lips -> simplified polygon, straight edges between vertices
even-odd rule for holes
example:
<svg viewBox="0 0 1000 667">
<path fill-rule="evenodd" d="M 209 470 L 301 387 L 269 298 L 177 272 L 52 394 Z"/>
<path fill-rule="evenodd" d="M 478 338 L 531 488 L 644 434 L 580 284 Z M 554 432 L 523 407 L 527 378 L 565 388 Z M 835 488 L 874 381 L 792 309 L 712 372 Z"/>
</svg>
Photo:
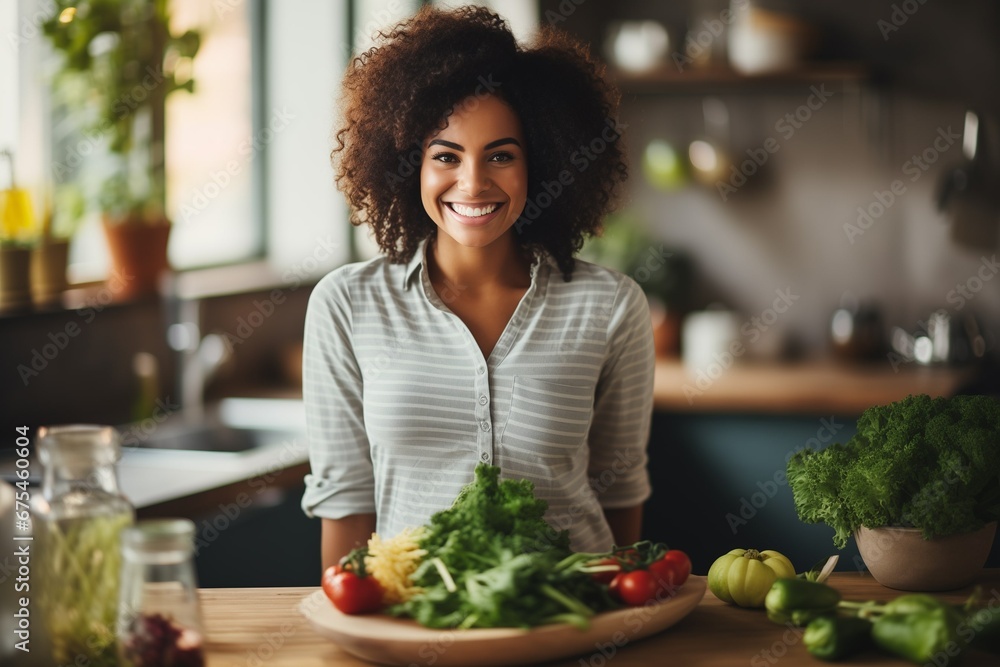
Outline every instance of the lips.
<svg viewBox="0 0 1000 667">
<path fill-rule="evenodd" d="M 486 203 L 474 205 L 468 205 L 455 202 L 447 202 L 446 204 L 459 214 L 468 217 L 478 217 L 494 212 L 499 205 L 498 203 Z"/>
<path fill-rule="evenodd" d="M 495 218 L 505 205 L 505 203 L 497 202 L 469 203 L 464 204 L 456 202 L 443 202 L 445 207 L 450 215 L 459 222 L 466 225 L 481 225 L 486 223 Z"/>
</svg>

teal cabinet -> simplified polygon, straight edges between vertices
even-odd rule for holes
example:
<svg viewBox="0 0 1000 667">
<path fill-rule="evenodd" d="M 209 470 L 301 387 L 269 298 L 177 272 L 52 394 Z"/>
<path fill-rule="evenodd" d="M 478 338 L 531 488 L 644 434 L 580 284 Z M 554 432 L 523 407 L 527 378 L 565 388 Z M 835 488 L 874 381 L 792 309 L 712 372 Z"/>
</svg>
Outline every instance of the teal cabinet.
<svg viewBox="0 0 1000 667">
<path fill-rule="evenodd" d="M 839 554 L 838 571 L 866 571 L 853 540 L 840 552 L 832 545 L 833 530 L 824 524 L 807 525 L 798 520 L 790 488 L 785 479 L 785 463 L 793 453 L 806 447 L 819 448 L 836 441 L 844 442 L 854 435 L 857 415 L 774 416 L 776 415 L 656 412 L 654 416 L 649 448 L 649 468 L 653 491 L 644 511 L 643 536 L 689 552 L 695 574 L 705 574 L 716 557 L 734 548 L 773 549 L 787 555 L 800 572 L 832 554 Z M 1000 551 L 995 542 L 988 566 L 1000 566 Z"/>
<path fill-rule="evenodd" d="M 853 436 L 858 415 L 794 415 L 655 412 L 649 447 L 649 471 L 654 493 L 644 507 L 643 536 L 689 552 L 695 574 L 706 574 L 714 559 L 734 548 L 773 549 L 787 555 L 799 572 L 834 554 L 839 554 L 838 572 L 866 572 L 853 539 L 839 552 L 833 545 L 833 529 L 824 524 L 806 524 L 799 520 L 785 474 L 785 464 L 791 455 L 804 448 L 820 448 L 834 442 L 845 442 Z M 995 544 L 986 567 L 1000 567 L 1000 553 Z"/>
</svg>

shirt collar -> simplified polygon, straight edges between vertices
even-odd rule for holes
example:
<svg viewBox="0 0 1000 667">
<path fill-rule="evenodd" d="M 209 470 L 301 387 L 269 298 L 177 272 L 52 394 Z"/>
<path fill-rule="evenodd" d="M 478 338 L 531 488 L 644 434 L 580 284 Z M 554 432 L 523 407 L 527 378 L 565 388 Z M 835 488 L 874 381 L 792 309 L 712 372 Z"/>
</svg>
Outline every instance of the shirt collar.
<svg viewBox="0 0 1000 667">
<path fill-rule="evenodd" d="M 426 255 L 427 237 L 420 242 L 413 255 L 406 265 L 402 281 L 402 288 L 405 292 L 408 289 L 411 279 L 426 262 Z"/>
<path fill-rule="evenodd" d="M 414 275 L 416 275 L 419 269 L 426 266 L 426 255 L 429 236 L 421 241 L 415 251 L 412 258 L 406 264 L 401 286 L 404 291 L 408 290 L 411 281 Z M 542 257 L 534 260 L 531 267 L 531 278 L 533 282 L 541 266 L 546 265 L 558 270 L 558 265 L 552 256 L 547 252 L 543 251 Z"/>
</svg>

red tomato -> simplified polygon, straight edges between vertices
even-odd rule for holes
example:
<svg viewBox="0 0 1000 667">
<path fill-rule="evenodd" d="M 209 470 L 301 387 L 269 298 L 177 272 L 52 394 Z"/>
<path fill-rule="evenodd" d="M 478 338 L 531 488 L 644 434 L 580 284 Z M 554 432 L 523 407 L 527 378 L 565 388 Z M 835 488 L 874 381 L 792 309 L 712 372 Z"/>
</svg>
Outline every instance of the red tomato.
<svg viewBox="0 0 1000 667">
<path fill-rule="evenodd" d="M 647 570 L 635 570 L 620 575 L 616 579 L 618 583 L 617 592 L 622 601 L 631 606 L 640 606 L 651 600 L 656 600 L 660 588 L 654 575 Z"/>
<path fill-rule="evenodd" d="M 588 564 L 594 566 L 614 566 L 615 569 L 610 569 L 606 571 L 595 572 L 591 573 L 592 578 L 596 581 L 603 584 L 610 584 L 620 572 L 620 564 L 618 560 L 613 558 L 607 558 Z"/>
<path fill-rule="evenodd" d="M 670 550 L 660 559 L 650 564 L 648 568 L 663 591 L 670 592 L 684 583 L 690 574 L 691 564 L 689 557 L 682 551 L 676 550 Z"/>
<path fill-rule="evenodd" d="M 372 577 L 359 577 L 354 572 L 346 571 L 337 572 L 337 566 L 331 566 L 324 573 L 322 580 L 322 586 L 325 593 L 337 609 L 346 614 L 360 614 L 378 611 L 382 606 L 382 589 L 377 580 Z"/>
<path fill-rule="evenodd" d="M 648 570 L 652 575 L 660 590 L 666 591 L 670 591 L 676 586 L 674 569 L 672 565 L 661 559 L 652 563 L 648 566 Z"/>
<path fill-rule="evenodd" d="M 692 566 L 690 559 L 686 553 L 680 550 L 670 550 L 663 556 L 662 561 L 667 562 L 672 564 L 675 572 L 675 585 L 679 586 L 684 584 L 688 578 L 691 572 Z"/>
</svg>

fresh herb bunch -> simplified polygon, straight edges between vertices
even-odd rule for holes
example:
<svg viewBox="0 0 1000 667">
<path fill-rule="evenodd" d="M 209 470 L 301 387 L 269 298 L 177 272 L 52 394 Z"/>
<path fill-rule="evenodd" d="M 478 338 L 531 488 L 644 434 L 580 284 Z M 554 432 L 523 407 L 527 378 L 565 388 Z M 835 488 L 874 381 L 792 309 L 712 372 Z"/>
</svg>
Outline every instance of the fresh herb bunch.
<svg viewBox="0 0 1000 667">
<path fill-rule="evenodd" d="M 475 469 L 475 480 L 461 491 L 451 508 L 434 514 L 419 545 L 430 555 L 415 572 L 411 580 L 424 591 L 389 609 L 390 614 L 412 617 L 426 627 L 529 627 L 556 622 L 569 622 L 585 628 L 590 615 L 618 607 L 605 588 L 595 581 L 585 566 L 593 555 L 571 553 L 567 531 L 554 532 L 543 519 L 548 503 L 534 497 L 531 482 L 499 479 L 500 469 L 482 463 Z"/>
<path fill-rule="evenodd" d="M 825 522 L 835 529 L 834 544 L 839 548 L 846 547 L 847 539 L 860 527 L 902 526 L 920 528 L 926 539 L 977 530 L 990 521 L 1000 520 L 1000 403 L 987 396 L 962 396 L 933 399 L 926 395 L 912 395 L 901 401 L 867 409 L 857 421 L 857 434 L 845 444 L 836 443 L 820 451 L 806 449 L 791 457 L 786 472 L 800 519 L 808 523 Z"/>
</svg>

